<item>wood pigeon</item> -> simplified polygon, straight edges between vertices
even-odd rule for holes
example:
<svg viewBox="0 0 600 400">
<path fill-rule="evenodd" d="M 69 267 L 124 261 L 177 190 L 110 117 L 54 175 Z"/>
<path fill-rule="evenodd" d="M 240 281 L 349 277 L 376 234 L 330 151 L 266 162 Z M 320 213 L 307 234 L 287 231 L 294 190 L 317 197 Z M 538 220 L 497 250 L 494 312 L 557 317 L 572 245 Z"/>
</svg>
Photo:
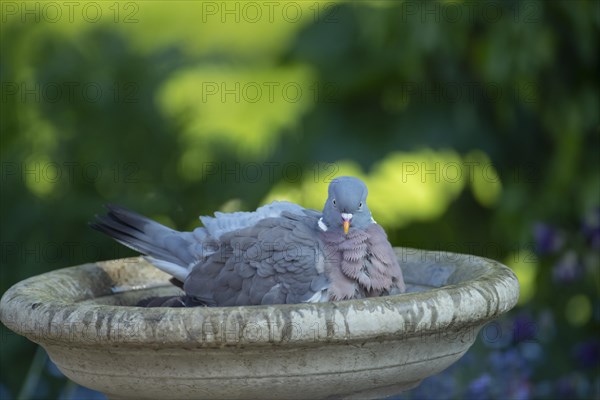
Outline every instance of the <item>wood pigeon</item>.
<svg viewBox="0 0 600 400">
<path fill-rule="evenodd" d="M 367 205 L 367 186 L 356 177 L 338 177 L 330 182 L 326 203 L 322 213 L 288 202 L 276 202 L 263 206 L 252 212 L 215 213 L 214 217 L 205 216 L 199 217 L 205 227 L 199 227 L 190 232 L 179 232 L 119 206 L 108 205 L 108 215 L 98 216 L 92 227 L 110 236 L 122 244 L 144 254 L 149 262 L 174 277 L 171 281 L 183 288 L 185 295 L 153 298 L 145 300 L 139 305 L 180 307 L 203 306 L 229 306 L 333 301 L 401 293 L 405 291 L 403 276 L 395 254 L 382 227 L 375 222 Z"/>
</svg>

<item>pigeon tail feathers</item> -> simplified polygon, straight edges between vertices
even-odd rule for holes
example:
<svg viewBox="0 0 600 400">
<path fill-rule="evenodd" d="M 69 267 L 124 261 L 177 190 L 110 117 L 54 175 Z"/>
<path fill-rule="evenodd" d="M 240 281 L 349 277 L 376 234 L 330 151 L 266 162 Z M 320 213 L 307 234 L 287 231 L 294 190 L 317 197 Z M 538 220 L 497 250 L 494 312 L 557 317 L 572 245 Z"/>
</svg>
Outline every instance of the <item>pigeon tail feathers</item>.
<svg viewBox="0 0 600 400">
<path fill-rule="evenodd" d="M 183 251 L 190 243 L 186 241 L 185 234 L 174 230 L 136 213 L 116 205 L 107 205 L 108 214 L 101 216 L 96 216 L 96 222 L 89 224 L 92 228 L 106 234 L 122 244 L 147 256 L 146 260 L 177 279 L 183 282 L 189 273 L 188 267 L 194 256 Z"/>
</svg>

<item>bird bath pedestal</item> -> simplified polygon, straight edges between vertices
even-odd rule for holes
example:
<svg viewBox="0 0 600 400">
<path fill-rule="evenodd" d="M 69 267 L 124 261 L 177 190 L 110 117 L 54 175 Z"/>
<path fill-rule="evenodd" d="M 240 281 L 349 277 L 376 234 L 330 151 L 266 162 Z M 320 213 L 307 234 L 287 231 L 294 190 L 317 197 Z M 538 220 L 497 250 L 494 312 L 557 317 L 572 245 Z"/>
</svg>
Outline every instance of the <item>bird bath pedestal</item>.
<svg viewBox="0 0 600 400">
<path fill-rule="evenodd" d="M 426 377 L 439 373 L 456 361 L 470 348 L 484 324 L 511 309 L 518 299 L 519 284 L 511 270 L 497 262 L 476 256 L 398 248 L 396 252 L 407 283 L 408 293 L 394 296 L 328 303 L 216 308 L 142 308 L 131 306 L 144 297 L 176 293 L 178 289 L 169 285 L 167 276 L 139 257 L 89 264 L 58 270 L 30 278 L 15 285 L 4 294 L 0 303 L 0 319 L 8 328 L 43 346 L 61 371 L 73 381 L 106 394 L 112 399 L 231 399 L 380 398 L 413 388 Z"/>
</svg>

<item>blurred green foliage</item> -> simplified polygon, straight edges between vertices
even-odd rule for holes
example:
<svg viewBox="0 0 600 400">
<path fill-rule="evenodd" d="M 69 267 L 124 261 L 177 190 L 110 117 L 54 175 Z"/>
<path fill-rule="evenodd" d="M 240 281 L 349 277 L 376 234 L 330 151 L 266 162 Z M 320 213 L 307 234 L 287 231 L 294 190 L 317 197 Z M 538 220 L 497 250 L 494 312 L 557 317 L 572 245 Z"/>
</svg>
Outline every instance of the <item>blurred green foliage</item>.
<svg viewBox="0 0 600 400">
<path fill-rule="evenodd" d="M 506 1 L 210 2 L 164 1 L 130 2 L 1 2 L 1 120 L 1 293 L 21 279 L 53 269 L 91 261 L 134 255 L 86 226 L 106 201 L 123 204 L 181 230 L 197 226 L 196 216 L 218 211 L 249 210 L 274 199 L 287 199 L 320 209 L 329 178 L 343 174 L 359 175 L 369 183 L 371 209 L 395 245 L 474 253 L 503 261 L 516 271 L 523 287 L 518 312 L 528 312 L 544 338 L 546 315 L 552 315 L 559 333 L 541 344 L 551 363 L 527 378 L 527 384 L 536 388 L 575 369 L 591 388 L 574 392 L 577 398 L 599 393 L 597 356 L 591 367 L 577 366 L 570 351 L 596 334 L 600 323 L 598 296 L 598 213 L 600 198 L 598 50 L 600 23 L 599 3 L 594 0 Z M 17 394 L 33 357 L 34 345 L 2 328 L 0 389 Z M 459 385 L 480 390 L 489 380 L 485 376 L 467 386 L 474 373 L 461 373 Z M 564 268 L 579 271 L 565 282 Z M 546 391 L 527 391 L 547 398 Z M 45 387 L 48 397 L 58 389 Z"/>
</svg>

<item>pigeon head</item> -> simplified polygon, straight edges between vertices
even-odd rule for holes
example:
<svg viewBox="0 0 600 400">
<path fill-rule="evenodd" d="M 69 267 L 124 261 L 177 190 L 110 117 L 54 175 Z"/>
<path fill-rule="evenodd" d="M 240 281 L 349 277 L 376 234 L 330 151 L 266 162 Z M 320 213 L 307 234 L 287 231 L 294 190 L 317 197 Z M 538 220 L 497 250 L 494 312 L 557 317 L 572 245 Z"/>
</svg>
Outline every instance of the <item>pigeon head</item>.
<svg viewBox="0 0 600 400">
<path fill-rule="evenodd" d="M 365 229 L 372 221 L 371 213 L 367 205 L 366 200 L 368 192 L 366 185 L 359 178 L 345 176 L 339 177 L 331 181 L 328 191 L 328 197 L 323 210 L 322 222 L 327 230 L 337 230 L 342 231 L 347 235 L 350 226 L 360 229 Z"/>
</svg>

